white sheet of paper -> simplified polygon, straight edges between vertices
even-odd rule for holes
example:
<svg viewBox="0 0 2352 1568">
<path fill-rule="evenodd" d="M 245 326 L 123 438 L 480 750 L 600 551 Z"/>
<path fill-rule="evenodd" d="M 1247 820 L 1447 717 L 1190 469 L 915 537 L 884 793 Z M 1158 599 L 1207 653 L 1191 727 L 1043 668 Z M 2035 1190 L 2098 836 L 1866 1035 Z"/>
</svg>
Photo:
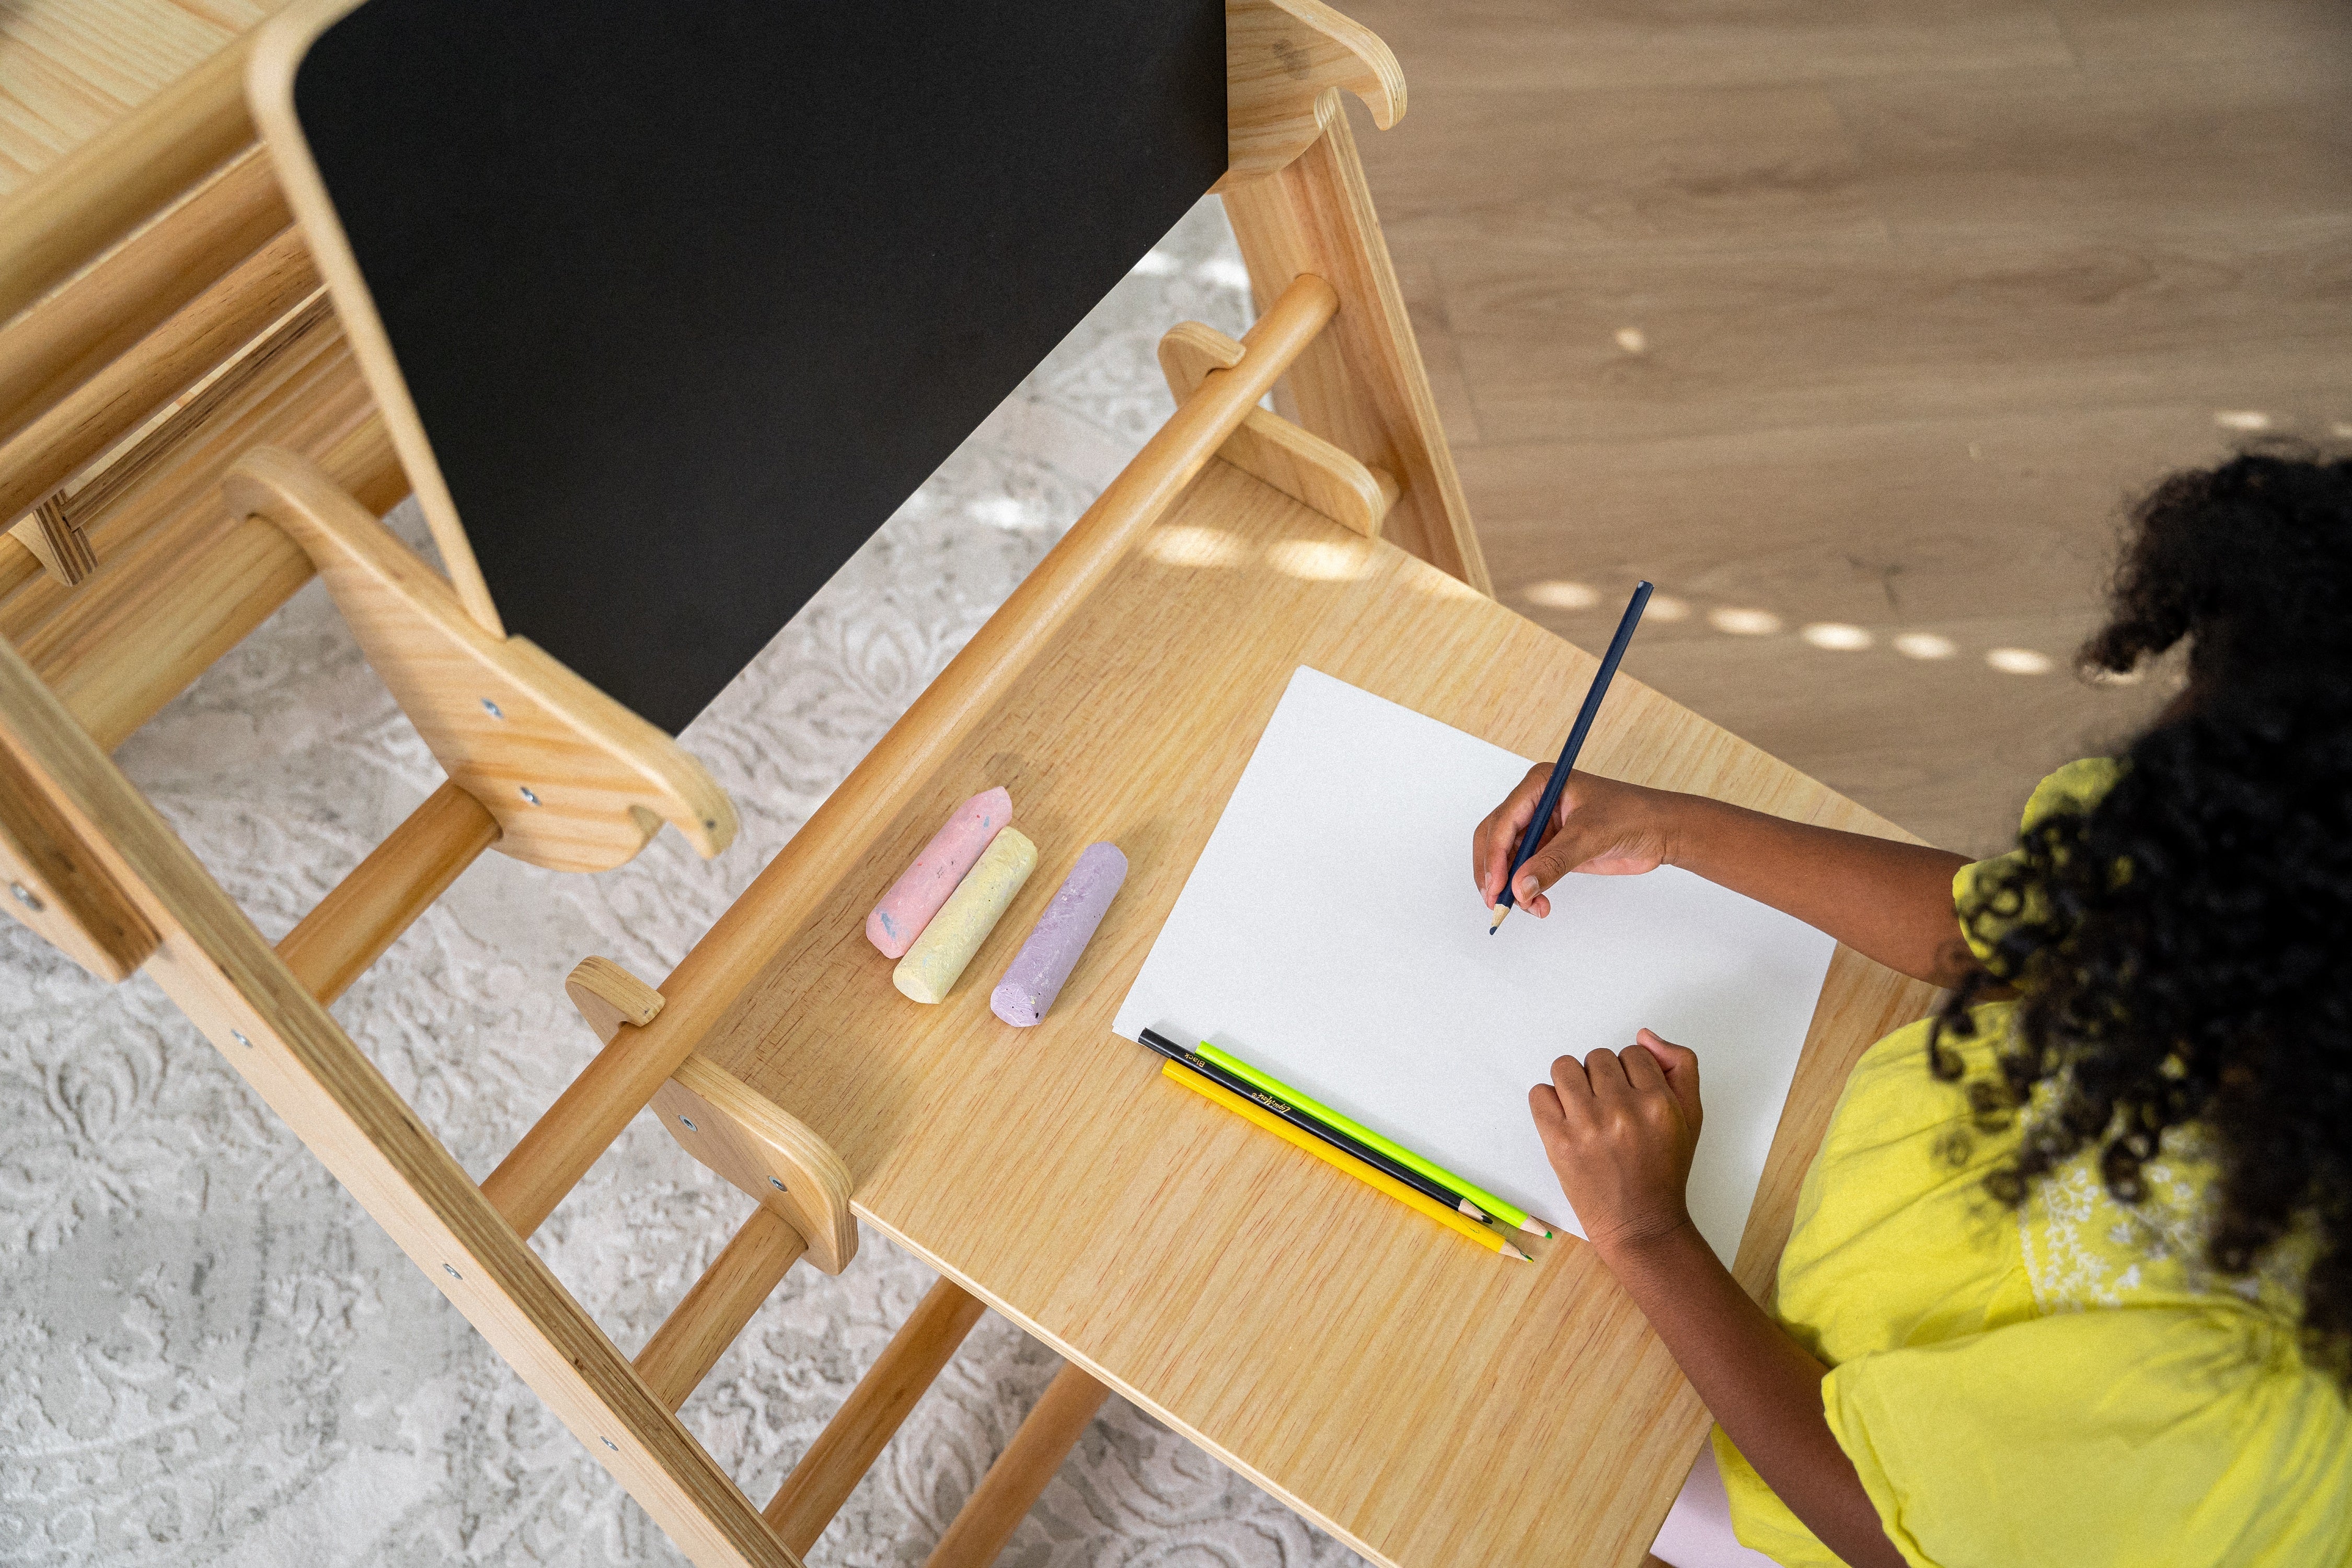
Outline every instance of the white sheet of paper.
<svg viewBox="0 0 2352 1568">
<path fill-rule="evenodd" d="M 1794 919 L 1676 868 L 1617 879 L 1574 875 L 1554 889 L 1548 920 L 1516 911 L 1493 937 L 1470 874 L 1470 837 L 1476 824 L 1524 774 L 1526 759 L 1304 666 L 1294 677 L 1113 1025 L 1129 1040 L 1149 1026 L 1185 1045 L 1205 1038 L 1500 1196 L 1557 1223 L 1575 1224 L 1529 1117 L 1526 1097 L 1557 1056 L 1629 1047 L 1642 1026 L 1698 1052 L 1706 1117 L 1688 1196 L 1700 1232 L 1727 1263 L 1735 1252 L 1833 949 L 1832 940 Z"/>
</svg>

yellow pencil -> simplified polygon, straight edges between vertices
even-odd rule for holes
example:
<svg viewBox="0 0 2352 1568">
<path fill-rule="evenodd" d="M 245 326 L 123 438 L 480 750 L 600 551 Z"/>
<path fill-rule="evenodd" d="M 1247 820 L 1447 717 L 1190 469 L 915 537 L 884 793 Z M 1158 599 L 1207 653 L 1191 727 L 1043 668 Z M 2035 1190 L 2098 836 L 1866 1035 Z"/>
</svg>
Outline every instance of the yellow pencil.
<svg viewBox="0 0 2352 1568">
<path fill-rule="evenodd" d="M 1164 1063 L 1162 1074 L 1287 1142 L 1483 1246 L 1522 1261 L 1533 1260 L 1496 1232 L 1444 1206 L 1358 1159 L 1288 1125 L 1278 1118 L 1204 1077 L 1172 1060 Z"/>
</svg>

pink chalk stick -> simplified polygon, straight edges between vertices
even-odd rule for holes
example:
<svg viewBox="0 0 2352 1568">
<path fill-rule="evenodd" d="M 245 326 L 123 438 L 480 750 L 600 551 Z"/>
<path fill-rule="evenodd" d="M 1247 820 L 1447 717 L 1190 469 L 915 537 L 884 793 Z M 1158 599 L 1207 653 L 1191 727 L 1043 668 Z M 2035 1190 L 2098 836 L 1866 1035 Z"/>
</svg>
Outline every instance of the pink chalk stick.
<svg viewBox="0 0 2352 1568">
<path fill-rule="evenodd" d="M 904 955 L 999 831 L 1011 823 L 1012 805 L 1008 791 L 1000 785 L 967 799 L 934 836 L 870 913 L 865 927 L 868 939 L 883 954 L 895 959 Z"/>
<path fill-rule="evenodd" d="M 992 995 L 992 1011 L 1003 1021 L 1022 1028 L 1037 1025 L 1050 1009 L 1122 883 L 1129 865 L 1116 845 L 1100 841 L 1086 847 Z"/>
</svg>

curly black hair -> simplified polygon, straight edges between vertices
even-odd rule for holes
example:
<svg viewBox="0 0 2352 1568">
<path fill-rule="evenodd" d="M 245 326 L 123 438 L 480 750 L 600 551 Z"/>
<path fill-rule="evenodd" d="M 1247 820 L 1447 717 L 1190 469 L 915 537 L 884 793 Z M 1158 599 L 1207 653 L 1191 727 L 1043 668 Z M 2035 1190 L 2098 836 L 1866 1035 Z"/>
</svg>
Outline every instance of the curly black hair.
<svg viewBox="0 0 2352 1568">
<path fill-rule="evenodd" d="M 1988 1179 L 1993 1194 L 2014 1205 L 2062 1164 L 2094 1146 L 2106 1189 L 2127 1204 L 2146 1196 L 2142 1170 L 2172 1129 L 2197 1128 L 2216 1168 L 2207 1260 L 2223 1273 L 2244 1276 L 2286 1238 L 2308 1231 L 2313 1260 L 2302 1281 L 2301 1331 L 2306 1359 L 2352 1387 L 2352 463 L 2273 447 L 2168 479 L 2136 508 L 2112 595 L 2112 618 L 2081 650 L 2085 668 L 2125 674 L 2186 641 L 2189 678 L 2183 695 L 2124 752 L 2113 789 L 2091 805 L 2055 811 L 2020 837 L 2021 856 L 1982 875 L 1959 918 L 1991 956 L 1947 1002 L 1930 1032 L 1929 1062 L 1939 1078 L 1962 1079 L 1962 1059 L 1945 1041 L 1975 1034 L 1969 1009 L 1997 986 L 2013 986 L 2021 998 L 1993 1074 L 1967 1085 L 1979 1129 L 2019 1127 L 2016 1149 Z"/>
</svg>

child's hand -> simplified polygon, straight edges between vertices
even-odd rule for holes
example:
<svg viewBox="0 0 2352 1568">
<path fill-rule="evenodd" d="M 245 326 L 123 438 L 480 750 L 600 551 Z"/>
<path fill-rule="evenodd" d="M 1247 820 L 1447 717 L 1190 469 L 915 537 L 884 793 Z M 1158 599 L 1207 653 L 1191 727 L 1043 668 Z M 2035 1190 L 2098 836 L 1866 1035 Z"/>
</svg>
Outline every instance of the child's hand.
<svg viewBox="0 0 2352 1568">
<path fill-rule="evenodd" d="M 1542 843 L 1513 882 L 1516 905 L 1542 918 L 1551 908 L 1542 890 L 1572 870 L 1606 876 L 1645 873 L 1671 858 L 1667 826 L 1672 795 L 1573 770 Z M 1511 862 L 1550 776 L 1549 764 L 1537 764 L 1473 833 L 1473 875 L 1486 907 L 1499 900 Z"/>
<path fill-rule="evenodd" d="M 1553 1082 L 1530 1089 L 1530 1107 L 1551 1163 L 1588 1240 L 1604 1254 L 1664 1236 L 1689 1223 L 1685 1193 L 1702 1120 L 1696 1055 L 1644 1029 L 1622 1054 L 1595 1049 L 1581 1063 L 1564 1056 L 1552 1064 Z"/>
</svg>

